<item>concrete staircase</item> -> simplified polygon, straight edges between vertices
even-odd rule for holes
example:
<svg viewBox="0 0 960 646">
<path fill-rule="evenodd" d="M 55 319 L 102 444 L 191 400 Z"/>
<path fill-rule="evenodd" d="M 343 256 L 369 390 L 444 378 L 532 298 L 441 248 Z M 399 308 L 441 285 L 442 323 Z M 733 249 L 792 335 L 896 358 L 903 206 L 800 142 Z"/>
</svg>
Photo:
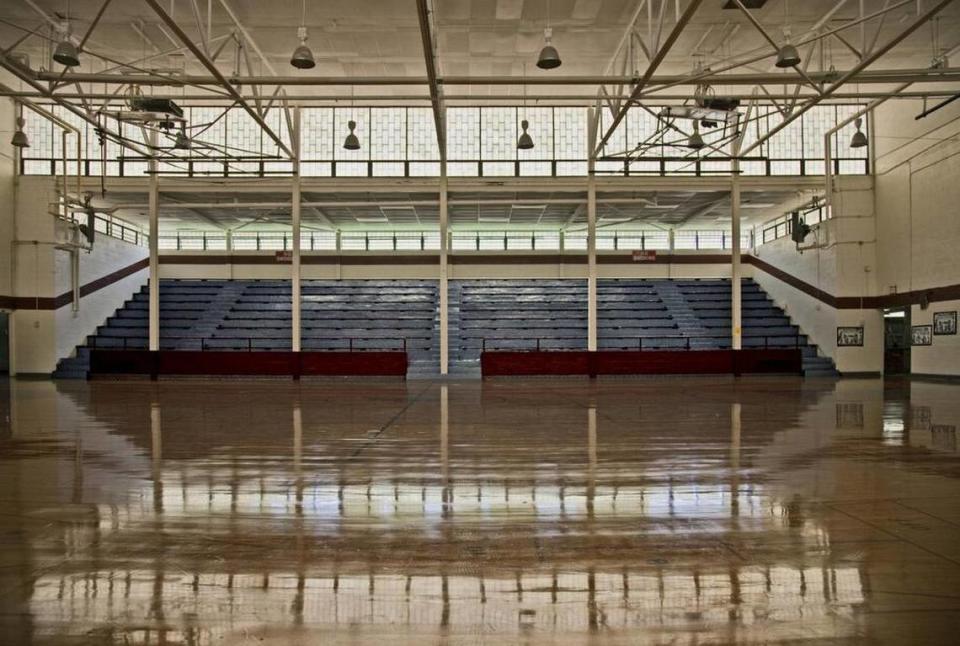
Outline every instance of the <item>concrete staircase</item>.
<svg viewBox="0 0 960 646">
<path fill-rule="evenodd" d="M 657 293 L 670 316 L 677 325 L 677 334 L 683 336 L 694 337 L 708 333 L 708 331 L 692 308 L 687 298 L 679 289 L 675 281 L 662 280 L 653 282 Z"/>
</svg>

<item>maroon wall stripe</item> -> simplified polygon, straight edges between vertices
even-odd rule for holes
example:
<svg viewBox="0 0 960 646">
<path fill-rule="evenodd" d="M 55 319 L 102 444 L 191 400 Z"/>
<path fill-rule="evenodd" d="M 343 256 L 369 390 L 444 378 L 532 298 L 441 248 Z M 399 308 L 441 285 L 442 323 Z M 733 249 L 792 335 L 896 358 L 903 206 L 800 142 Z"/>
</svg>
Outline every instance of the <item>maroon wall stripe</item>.
<svg viewBox="0 0 960 646">
<path fill-rule="evenodd" d="M 56 310 L 73 302 L 73 295 L 72 290 L 54 297 L 22 297 L 0 296 L 0 307 L 7 309 L 42 310 Z M 80 291 L 81 298 L 90 295 L 131 275 L 149 267 L 149 258 L 144 258 L 134 263 L 81 286 Z"/>
<path fill-rule="evenodd" d="M 908 306 L 921 303 L 960 300 L 960 284 L 879 296 L 853 297 L 837 297 L 818 288 L 755 256 L 743 255 L 743 263 L 751 265 L 833 308 L 840 309 L 873 309 Z M 418 265 L 439 263 L 439 255 L 366 255 L 360 256 L 308 255 L 302 256 L 302 263 L 309 265 Z M 545 254 L 524 254 L 507 256 L 496 254 L 449 255 L 451 265 L 482 264 L 586 264 L 586 255 Z M 634 262 L 631 254 L 604 254 L 597 257 L 598 264 L 729 264 L 729 254 L 658 254 L 654 259 Z M 264 255 L 254 256 L 197 255 L 162 255 L 159 259 L 160 264 L 181 265 L 216 265 L 229 264 L 278 265 L 275 256 Z M 72 303 L 72 291 L 54 297 L 17 297 L 0 295 L 0 309 L 25 309 L 54 310 Z M 81 297 L 89 295 L 149 266 L 149 259 L 145 258 L 130 265 L 84 285 L 80 289 Z"/>
</svg>

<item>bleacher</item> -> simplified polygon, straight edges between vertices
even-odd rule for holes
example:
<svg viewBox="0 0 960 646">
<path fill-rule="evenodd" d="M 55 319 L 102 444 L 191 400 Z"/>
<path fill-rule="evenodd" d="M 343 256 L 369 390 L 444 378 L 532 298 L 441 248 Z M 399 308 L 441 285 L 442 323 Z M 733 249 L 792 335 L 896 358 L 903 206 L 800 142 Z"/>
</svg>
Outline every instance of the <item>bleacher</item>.
<svg viewBox="0 0 960 646">
<path fill-rule="evenodd" d="M 453 376 L 479 376 L 482 350 L 585 350 L 587 346 L 587 282 L 579 279 L 450 280 L 449 325 L 450 371 Z M 410 360 L 409 376 L 434 376 L 439 373 L 438 288 L 436 280 L 305 280 L 302 284 L 302 350 L 406 350 Z M 602 350 L 680 350 L 730 348 L 730 280 L 718 279 L 683 280 L 604 279 L 598 281 L 598 348 Z M 291 347 L 291 288 L 288 280 L 164 280 L 160 283 L 161 350 L 288 351 Z M 820 356 L 802 332 L 752 279 L 742 282 L 743 348 L 801 347 L 806 374 L 834 374 L 832 362 Z M 149 293 L 146 286 L 97 329 L 73 357 L 60 361 L 55 377 L 85 377 L 91 348 L 147 348 Z"/>
<path fill-rule="evenodd" d="M 304 280 L 301 289 L 301 347 L 305 350 L 406 350 L 410 361 L 409 375 L 427 376 L 438 373 L 439 352 L 436 330 L 438 299 L 437 281 L 419 280 Z M 160 349 L 165 350 L 205 350 L 258 351 L 291 349 L 291 285 L 286 280 L 162 280 L 160 284 Z M 149 290 L 145 286 L 90 336 L 73 357 L 61 361 L 55 374 L 59 377 L 84 377 L 89 367 L 89 350 L 93 348 L 144 349 L 148 347 Z"/>
<path fill-rule="evenodd" d="M 587 346 L 587 282 L 582 280 L 510 279 L 450 280 L 450 302 L 449 329 L 451 374 L 465 376 L 480 375 L 480 355 L 483 350 L 584 350 Z"/>
</svg>

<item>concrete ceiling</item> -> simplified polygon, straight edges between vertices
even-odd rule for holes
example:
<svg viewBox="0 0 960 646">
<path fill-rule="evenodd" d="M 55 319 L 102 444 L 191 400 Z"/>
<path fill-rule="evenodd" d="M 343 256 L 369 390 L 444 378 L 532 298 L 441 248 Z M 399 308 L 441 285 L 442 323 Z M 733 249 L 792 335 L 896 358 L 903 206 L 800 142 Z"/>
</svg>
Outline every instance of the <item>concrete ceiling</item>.
<svg viewBox="0 0 960 646">
<path fill-rule="evenodd" d="M 440 75 L 478 75 L 538 77 L 603 74 L 638 4 L 636 0 L 433 0 Z M 415 0 L 308 0 L 305 18 L 318 67 L 310 71 L 297 71 L 288 64 L 301 14 L 300 0 L 213 0 L 209 32 L 215 39 L 236 29 L 223 4 L 228 6 L 279 74 L 344 77 L 425 76 L 424 60 Z M 723 0 L 704 1 L 677 41 L 657 73 L 688 74 L 699 60 L 710 66 L 722 58 L 766 48 L 772 57 L 740 71 L 771 72 L 773 49 L 739 10 L 726 9 Z M 113 0 L 91 36 L 86 49 L 125 63 L 174 48 L 173 39 L 154 12 L 141 0 Z M 856 18 L 863 3 L 868 13 L 883 8 L 881 1 L 809 0 L 800 1 L 770 0 L 753 14 L 775 39 L 782 40 L 785 25 L 796 35 L 803 34 L 839 4 L 826 26 L 837 27 Z M 960 43 L 960 3 L 954 3 L 941 12 L 934 27 L 923 27 L 872 66 L 879 69 L 928 67 L 934 53 L 947 51 Z M 9 47 L 24 33 L 12 25 L 42 30 L 66 15 L 66 0 L 4 0 L 0 5 L 0 46 Z M 908 2 L 880 20 L 842 32 L 855 48 L 876 39 L 881 44 L 906 26 L 928 2 Z M 197 1 L 202 30 L 194 19 L 193 0 L 163 0 L 163 5 L 189 37 L 199 42 L 207 29 L 207 2 Z M 811 71 L 834 64 L 838 69 L 849 69 L 858 59 L 841 41 L 831 40 L 828 46 L 812 55 Z M 534 66 L 547 23 L 548 6 L 554 41 L 564 61 L 561 69 L 543 72 Z M 167 72 L 206 73 L 189 52 L 156 57 L 142 66 Z M 35 36 L 21 43 L 14 51 L 29 54 L 32 68 L 62 69 L 50 60 L 50 43 Z M 103 0 L 71 0 L 70 11 L 73 32 L 82 37 Z M 478 101 L 493 93 L 521 95 L 521 86 L 477 85 L 450 90 L 475 96 Z M 657 34 L 661 0 L 650 0 L 654 8 L 651 22 L 643 9 L 637 31 L 645 40 Z M 594 96 L 596 86 L 538 86 L 537 93 Z M 227 76 L 237 70 L 246 75 L 245 63 L 238 67 L 236 47 L 229 45 L 216 63 Z M 357 87 L 357 97 L 411 94 L 411 87 Z M 664 0 L 663 38 L 673 28 L 678 12 L 688 3 Z M 86 54 L 78 71 L 101 72 L 113 64 Z M 344 87 L 297 88 L 299 93 L 344 95 Z M 268 74 L 265 65 L 251 52 L 252 74 Z M 640 58 L 636 69 L 623 70 L 628 74 L 642 72 L 647 60 Z"/>
</svg>

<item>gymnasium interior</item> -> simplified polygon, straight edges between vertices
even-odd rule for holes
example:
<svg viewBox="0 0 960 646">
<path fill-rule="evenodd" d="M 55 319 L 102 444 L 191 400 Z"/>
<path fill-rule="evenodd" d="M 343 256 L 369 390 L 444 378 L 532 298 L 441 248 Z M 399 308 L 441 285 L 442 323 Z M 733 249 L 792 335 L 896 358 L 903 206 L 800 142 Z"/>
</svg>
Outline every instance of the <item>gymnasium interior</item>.
<svg viewBox="0 0 960 646">
<path fill-rule="evenodd" d="M 13 645 L 602 644 L 955 644 L 960 618 L 960 255 L 960 1 L 944 0 L 5 0 L 0 3 L 0 643 Z"/>
</svg>

